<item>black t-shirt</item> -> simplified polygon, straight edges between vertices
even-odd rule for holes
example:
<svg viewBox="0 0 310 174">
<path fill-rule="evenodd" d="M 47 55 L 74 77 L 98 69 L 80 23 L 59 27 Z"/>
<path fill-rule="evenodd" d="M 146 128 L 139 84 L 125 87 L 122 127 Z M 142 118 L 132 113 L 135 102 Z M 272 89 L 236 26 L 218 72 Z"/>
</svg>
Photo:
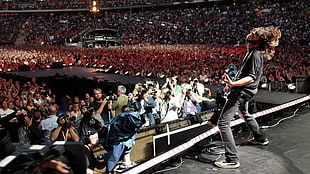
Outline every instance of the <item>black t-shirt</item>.
<svg viewBox="0 0 310 174">
<path fill-rule="evenodd" d="M 245 93 L 250 95 L 252 96 L 257 93 L 258 88 L 260 79 L 263 71 L 263 55 L 257 50 L 249 50 L 243 61 L 241 68 L 237 74 L 236 80 L 237 79 L 238 80 L 248 76 L 252 77 L 254 80 L 255 81 L 245 86 L 241 86 L 233 88 L 233 90 L 241 91 L 241 93 Z"/>
<path fill-rule="evenodd" d="M 111 114 L 107 111 L 109 111 L 107 105 L 109 104 L 107 103 L 104 107 L 102 113 L 100 114 L 102 118 L 105 122 L 109 121 L 109 118 L 112 116 L 108 114 Z M 94 108 L 95 111 L 97 111 L 101 105 L 102 104 L 96 101 L 94 101 L 90 103 L 89 106 L 90 107 Z"/>
</svg>

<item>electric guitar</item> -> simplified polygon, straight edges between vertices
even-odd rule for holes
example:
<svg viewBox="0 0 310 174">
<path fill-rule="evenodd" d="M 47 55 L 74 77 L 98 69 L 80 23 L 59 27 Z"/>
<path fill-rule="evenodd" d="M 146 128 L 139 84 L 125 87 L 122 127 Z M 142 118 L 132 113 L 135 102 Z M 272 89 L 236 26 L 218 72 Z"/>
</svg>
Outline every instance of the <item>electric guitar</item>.
<svg viewBox="0 0 310 174">
<path fill-rule="evenodd" d="M 236 65 L 232 64 L 229 64 L 226 70 L 225 71 L 223 76 L 227 76 L 228 77 L 233 81 L 237 80 L 236 79 L 237 69 Z M 231 91 L 231 87 L 226 84 L 225 88 L 228 90 L 224 92 L 224 98 L 227 98 Z"/>
</svg>

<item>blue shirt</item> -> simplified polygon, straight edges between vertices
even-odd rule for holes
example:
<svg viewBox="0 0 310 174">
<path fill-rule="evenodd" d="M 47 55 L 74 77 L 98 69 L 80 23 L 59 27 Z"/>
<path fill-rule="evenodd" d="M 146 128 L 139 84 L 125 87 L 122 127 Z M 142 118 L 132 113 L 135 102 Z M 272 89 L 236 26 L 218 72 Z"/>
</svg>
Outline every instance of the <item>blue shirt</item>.
<svg viewBox="0 0 310 174">
<path fill-rule="evenodd" d="M 43 143 L 45 144 L 51 142 L 50 137 L 52 130 L 56 128 L 58 125 L 57 121 L 58 117 L 55 115 L 51 115 L 49 116 L 45 119 L 40 122 L 39 126 L 38 126 L 41 131 L 43 134 Z"/>
</svg>

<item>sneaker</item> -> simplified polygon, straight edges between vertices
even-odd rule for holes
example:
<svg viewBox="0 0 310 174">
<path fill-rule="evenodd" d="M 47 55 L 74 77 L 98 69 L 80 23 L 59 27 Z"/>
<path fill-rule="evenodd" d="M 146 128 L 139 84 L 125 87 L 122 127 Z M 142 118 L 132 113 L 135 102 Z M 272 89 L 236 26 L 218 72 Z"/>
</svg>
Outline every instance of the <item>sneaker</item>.
<svg viewBox="0 0 310 174">
<path fill-rule="evenodd" d="M 254 138 L 248 141 L 248 142 L 253 145 L 263 145 L 264 146 L 269 144 L 269 142 L 267 138 L 262 141 L 255 140 Z"/>
<path fill-rule="evenodd" d="M 240 162 L 231 162 L 221 161 L 219 162 L 215 162 L 215 166 L 219 167 L 220 168 L 228 168 L 233 169 L 241 167 L 240 166 Z"/>
</svg>

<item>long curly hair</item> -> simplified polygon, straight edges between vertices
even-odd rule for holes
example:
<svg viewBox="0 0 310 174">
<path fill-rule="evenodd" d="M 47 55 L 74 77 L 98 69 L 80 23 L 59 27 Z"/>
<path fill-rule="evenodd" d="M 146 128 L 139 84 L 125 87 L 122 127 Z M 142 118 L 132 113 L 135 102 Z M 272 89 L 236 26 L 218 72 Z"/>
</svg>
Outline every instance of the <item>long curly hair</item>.
<svg viewBox="0 0 310 174">
<path fill-rule="evenodd" d="M 267 26 L 269 27 L 259 27 L 252 29 L 248 35 L 246 37 L 247 42 L 255 42 L 254 40 L 255 36 L 258 36 L 259 38 L 260 44 L 259 48 L 263 54 L 267 59 L 271 59 L 274 54 L 274 49 L 277 45 L 278 47 L 279 40 L 281 37 L 281 32 L 277 27 L 271 26 Z"/>
</svg>

